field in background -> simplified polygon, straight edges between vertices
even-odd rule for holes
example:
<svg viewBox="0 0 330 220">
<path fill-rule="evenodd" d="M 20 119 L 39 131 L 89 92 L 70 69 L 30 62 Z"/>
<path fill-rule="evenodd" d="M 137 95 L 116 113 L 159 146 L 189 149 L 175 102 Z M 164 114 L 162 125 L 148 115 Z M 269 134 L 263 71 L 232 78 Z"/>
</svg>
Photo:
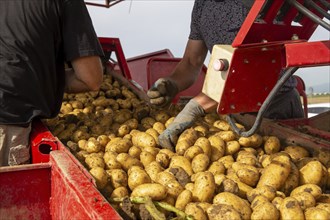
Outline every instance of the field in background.
<svg viewBox="0 0 330 220">
<path fill-rule="evenodd" d="M 323 103 L 329 103 L 330 101 L 330 95 L 318 95 L 316 96 L 309 96 L 307 97 L 308 101 L 308 104 Z"/>
</svg>

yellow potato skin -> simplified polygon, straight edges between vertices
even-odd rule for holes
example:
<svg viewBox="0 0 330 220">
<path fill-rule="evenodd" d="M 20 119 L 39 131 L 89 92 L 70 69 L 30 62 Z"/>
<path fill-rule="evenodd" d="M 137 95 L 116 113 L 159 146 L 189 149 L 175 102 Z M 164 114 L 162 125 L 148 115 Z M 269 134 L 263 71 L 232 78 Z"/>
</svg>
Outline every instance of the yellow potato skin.
<svg viewBox="0 0 330 220">
<path fill-rule="evenodd" d="M 134 188 L 134 189 L 131 194 L 132 197 L 147 196 L 148 196 L 153 200 L 157 201 L 165 199 L 167 195 L 167 192 L 166 187 L 160 184 L 156 183 L 144 183 L 146 184 L 142 184 Z"/>
</svg>

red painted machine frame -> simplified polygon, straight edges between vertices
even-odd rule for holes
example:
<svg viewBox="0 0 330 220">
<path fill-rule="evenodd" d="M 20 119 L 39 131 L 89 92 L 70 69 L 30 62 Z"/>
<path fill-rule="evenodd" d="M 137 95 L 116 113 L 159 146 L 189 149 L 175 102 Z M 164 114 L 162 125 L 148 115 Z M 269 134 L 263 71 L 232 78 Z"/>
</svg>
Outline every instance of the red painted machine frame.
<svg viewBox="0 0 330 220">
<path fill-rule="evenodd" d="M 219 100 L 218 113 L 223 114 L 249 112 L 257 112 L 278 80 L 281 70 L 291 67 L 305 67 L 326 65 L 330 65 L 330 41 L 307 42 L 318 26 L 310 19 L 305 16 L 301 17 L 299 21 L 299 25 L 293 23 L 298 13 L 297 9 L 289 4 L 287 0 L 278 0 L 274 1 L 264 0 L 257 0 L 254 4 L 232 44 L 235 49 L 228 71 L 227 79 L 225 83 L 221 99 Z M 287 6 L 283 15 L 280 20 L 277 20 L 283 6 Z M 309 9 L 315 14 L 321 17 L 323 16 L 315 10 Z M 297 0 L 301 4 L 304 0 Z"/>
</svg>

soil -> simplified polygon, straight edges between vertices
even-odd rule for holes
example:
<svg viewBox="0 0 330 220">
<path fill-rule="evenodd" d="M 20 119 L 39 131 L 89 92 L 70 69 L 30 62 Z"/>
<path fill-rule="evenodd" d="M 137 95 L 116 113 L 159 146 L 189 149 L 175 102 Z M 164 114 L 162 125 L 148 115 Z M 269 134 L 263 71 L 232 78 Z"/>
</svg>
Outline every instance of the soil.
<svg viewBox="0 0 330 220">
<path fill-rule="evenodd" d="M 168 170 L 175 176 L 175 177 L 179 183 L 183 186 L 184 186 L 188 183 L 190 182 L 190 178 L 188 174 L 187 174 L 183 168 L 179 167 L 173 167 Z"/>
</svg>

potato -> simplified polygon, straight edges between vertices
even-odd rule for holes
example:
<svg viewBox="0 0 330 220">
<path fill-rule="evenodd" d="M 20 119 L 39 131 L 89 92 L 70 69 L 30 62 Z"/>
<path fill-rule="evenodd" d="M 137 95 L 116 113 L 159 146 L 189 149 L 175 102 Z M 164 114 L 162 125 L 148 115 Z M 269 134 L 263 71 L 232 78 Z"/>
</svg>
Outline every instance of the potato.
<svg viewBox="0 0 330 220">
<path fill-rule="evenodd" d="M 117 131 L 117 136 L 119 137 L 123 137 L 128 134 L 130 133 L 130 129 L 128 125 L 123 124 L 121 125 L 120 125 Z"/>
<path fill-rule="evenodd" d="M 280 191 L 282 191 L 286 196 L 290 195 L 291 191 L 295 188 L 299 186 L 299 175 L 300 177 L 299 171 L 296 166 L 292 161 L 291 164 L 291 170 L 288 177 L 287 178 L 285 182 Z"/>
<path fill-rule="evenodd" d="M 154 118 L 155 118 L 157 122 L 161 122 L 161 123 L 165 124 L 166 122 L 170 117 L 170 115 L 164 111 L 158 111 L 155 116 Z"/>
<path fill-rule="evenodd" d="M 193 173 L 193 171 L 190 163 L 188 159 L 182 156 L 173 156 L 171 159 L 171 161 L 169 167 L 178 167 L 176 166 L 183 168 L 188 175 L 191 176 Z"/>
<path fill-rule="evenodd" d="M 217 189 L 217 193 L 222 192 L 229 192 L 234 194 L 237 195 L 239 194 L 239 189 L 238 184 L 234 181 L 230 179 L 226 179 L 226 177 L 222 182 Z"/>
<path fill-rule="evenodd" d="M 154 123 L 152 128 L 156 130 L 159 134 L 163 133 L 166 128 L 164 124 L 158 121 Z"/>
<path fill-rule="evenodd" d="M 284 148 L 284 151 L 289 154 L 291 158 L 294 161 L 292 162 L 296 162 L 300 159 L 305 157 L 309 157 L 309 152 L 304 148 L 300 146 L 288 146 Z"/>
<path fill-rule="evenodd" d="M 285 182 L 290 173 L 291 169 L 290 158 L 284 155 L 279 155 L 275 157 L 274 157 L 271 163 L 266 167 L 265 167 L 263 172 L 257 185 L 257 187 L 263 186 L 266 185 L 270 186 L 276 189 L 277 190 L 281 188 Z"/>
<path fill-rule="evenodd" d="M 191 202 L 192 202 L 192 192 L 186 189 L 182 191 L 178 196 L 175 203 L 175 207 L 180 210 L 184 210 L 187 204 Z"/>
<path fill-rule="evenodd" d="M 178 141 L 175 147 L 175 151 L 177 154 L 178 155 L 183 156 L 181 155 L 185 155 L 184 154 L 188 148 L 192 146 L 189 142 L 188 140 L 183 140 L 179 142 Z"/>
<path fill-rule="evenodd" d="M 239 151 L 240 149 L 240 145 L 238 141 L 234 140 L 232 141 L 230 141 L 226 142 L 225 153 L 225 155 L 233 155 Z"/>
<path fill-rule="evenodd" d="M 272 200 L 272 204 L 279 210 L 280 210 L 281 205 L 283 202 L 284 198 L 280 197 L 276 197 Z"/>
<path fill-rule="evenodd" d="M 326 211 L 330 214 L 330 203 L 319 203 L 314 207 L 319 208 Z"/>
<path fill-rule="evenodd" d="M 137 159 L 130 156 L 129 154 L 125 153 L 120 153 L 116 158 L 119 163 L 120 163 L 122 168 L 126 171 L 128 171 L 129 168 L 133 166 L 140 166 L 142 169 L 143 165 L 140 160 Z"/>
<path fill-rule="evenodd" d="M 211 152 L 212 152 L 210 160 L 213 162 L 219 159 L 224 156 L 225 152 L 225 148 L 226 148 L 224 140 L 220 137 L 216 135 L 213 135 L 208 138 L 209 142 L 210 140 L 211 148 Z"/>
<path fill-rule="evenodd" d="M 108 180 L 108 176 L 106 172 L 103 168 L 99 167 L 94 167 L 89 171 L 91 175 L 92 175 L 96 182 L 96 185 L 98 189 L 103 189 L 107 184 Z"/>
<path fill-rule="evenodd" d="M 203 154 L 199 154 L 194 157 L 191 163 L 191 166 L 194 173 L 202 172 L 206 170 L 208 167 L 210 162 L 209 158 L 206 154 L 202 153 Z"/>
<path fill-rule="evenodd" d="M 116 101 L 120 107 L 120 108 L 125 109 L 131 109 L 132 105 L 133 104 L 129 101 L 131 100 L 126 99 L 122 99 L 118 98 L 120 99 L 116 99 Z"/>
<path fill-rule="evenodd" d="M 88 155 L 85 159 L 85 162 L 88 168 L 91 169 L 97 167 L 105 168 L 103 167 L 105 167 L 105 163 L 103 158 L 95 156 Z"/>
<path fill-rule="evenodd" d="M 111 169 L 113 170 L 108 170 L 106 171 L 108 174 L 110 178 L 110 182 L 113 187 L 116 188 L 123 186 L 126 187 L 128 186 L 128 176 L 126 172 L 124 170 L 120 169 Z"/>
<path fill-rule="evenodd" d="M 292 191 L 290 195 L 291 196 L 293 196 L 302 192 L 307 192 L 312 194 L 316 200 L 320 197 L 321 197 L 322 193 L 322 192 L 321 188 L 317 185 L 313 184 L 306 184 L 299 186 L 293 190 Z"/>
<path fill-rule="evenodd" d="M 131 91 L 127 88 L 123 88 L 121 91 L 122 95 L 126 98 L 129 99 L 136 98 L 136 95 Z"/>
<path fill-rule="evenodd" d="M 122 124 L 128 120 L 132 118 L 132 114 L 130 110 L 126 109 L 122 109 L 117 111 L 116 111 L 114 115 L 113 119 L 115 123 Z"/>
<path fill-rule="evenodd" d="M 256 207 L 264 204 L 268 202 L 269 202 L 268 198 L 266 198 L 266 197 L 262 195 L 258 195 L 258 197 L 257 195 L 251 203 L 251 207 L 252 209 L 256 208 Z"/>
<path fill-rule="evenodd" d="M 241 216 L 238 211 L 236 211 L 233 207 L 229 205 L 219 204 L 213 204 L 207 209 L 207 213 L 209 220 L 240 220 L 242 219 Z"/>
<path fill-rule="evenodd" d="M 248 151 L 242 150 L 244 151 L 239 151 L 237 154 L 237 156 L 236 161 L 241 163 L 244 164 L 255 166 L 258 164 L 258 160 L 255 154 Z"/>
<path fill-rule="evenodd" d="M 166 195 L 167 197 L 167 192 L 166 187 L 160 184 L 156 183 L 147 183 L 140 185 L 135 188 L 134 189 L 131 194 L 131 197 L 140 197 L 148 196 L 153 200 L 159 201 L 160 200 L 165 199 Z"/>
<path fill-rule="evenodd" d="M 208 219 L 206 214 L 202 208 L 200 207 L 195 203 L 188 203 L 185 208 L 184 212 L 188 215 L 192 216 L 195 219 L 202 220 L 206 220 Z"/>
<path fill-rule="evenodd" d="M 128 151 L 128 154 L 132 157 L 138 159 L 140 159 L 140 155 L 142 151 L 141 148 L 133 145 L 133 146 L 130 147 Z"/>
<path fill-rule="evenodd" d="M 144 167 L 145 167 L 152 162 L 155 161 L 156 158 L 155 157 L 152 153 L 146 151 L 142 151 L 140 155 L 140 160 L 142 163 Z"/>
<path fill-rule="evenodd" d="M 184 141 L 184 140 L 188 141 L 188 143 L 192 146 L 196 141 L 199 137 L 199 133 L 195 130 L 193 128 L 189 128 L 185 130 L 180 134 L 180 135 L 177 142 Z"/>
<path fill-rule="evenodd" d="M 166 124 L 164 124 L 167 129 L 169 125 L 174 121 L 175 117 L 171 117 L 164 123 Z"/>
<path fill-rule="evenodd" d="M 137 146 L 142 148 L 142 149 L 146 147 L 156 147 L 156 142 L 152 135 L 149 134 L 144 132 L 137 132 L 133 134 L 132 141 L 133 145 Z"/>
<path fill-rule="evenodd" d="M 128 196 L 129 194 L 129 193 L 126 187 L 122 186 L 121 187 L 115 188 L 110 196 L 111 199 L 118 198 L 123 198 Z"/>
<path fill-rule="evenodd" d="M 220 119 L 221 120 L 216 120 L 213 124 L 213 126 L 223 131 L 229 131 L 231 128 L 228 122 Z"/>
<path fill-rule="evenodd" d="M 232 131 L 220 131 L 215 134 L 215 135 L 219 137 L 226 142 L 235 140 L 236 138 L 236 134 Z"/>
<path fill-rule="evenodd" d="M 276 194 L 276 190 L 274 188 L 267 185 L 263 185 L 265 186 L 262 186 L 255 188 L 247 193 L 247 197 L 248 201 L 252 202 L 255 198 L 256 196 L 260 196 L 261 195 L 267 198 L 269 202 L 270 201 L 271 201 L 275 198 Z"/>
<path fill-rule="evenodd" d="M 291 197 L 286 197 L 283 201 L 280 207 L 280 215 L 281 219 L 304 219 L 304 213 L 300 206 L 298 202 L 295 198 Z"/>
<path fill-rule="evenodd" d="M 99 152 L 102 148 L 101 144 L 98 141 L 94 140 L 88 140 L 85 146 L 86 151 L 89 153 L 95 153 Z"/>
<path fill-rule="evenodd" d="M 110 140 L 110 139 L 107 135 L 101 134 L 103 135 L 98 136 L 96 140 L 99 142 L 102 147 L 102 149 L 105 149 L 105 147 Z"/>
<path fill-rule="evenodd" d="M 330 219 L 330 214 L 326 211 L 319 208 L 314 207 L 310 207 L 305 210 L 305 219 L 308 220 L 312 220 L 319 219 L 326 220 Z"/>
<path fill-rule="evenodd" d="M 168 154 L 163 153 L 159 152 L 156 156 L 155 160 L 159 163 L 161 167 L 165 168 L 169 168 L 168 167 L 170 163 L 170 156 L 169 158 Z"/>
<path fill-rule="evenodd" d="M 138 186 L 147 183 L 151 183 L 151 179 L 148 174 L 147 174 L 145 170 L 138 166 L 132 166 L 128 171 L 128 185 L 131 191 L 132 189 L 132 191 Z"/>
<path fill-rule="evenodd" d="M 209 142 L 208 138 L 204 137 L 199 137 L 194 144 L 195 146 L 199 146 L 208 157 L 209 158 L 211 158 L 212 152 L 212 147 L 210 141 Z"/>
<path fill-rule="evenodd" d="M 126 139 L 119 138 L 121 139 L 117 139 L 109 141 L 105 148 L 106 153 L 108 151 L 110 151 L 115 152 L 119 154 L 122 153 L 127 153 L 129 149 L 132 145 L 132 142 L 130 140 Z"/>
<path fill-rule="evenodd" d="M 224 174 L 226 170 L 225 166 L 220 162 L 218 161 L 216 161 L 212 163 L 211 164 L 208 169 L 208 171 L 212 173 L 214 176 L 218 174 Z"/>
<path fill-rule="evenodd" d="M 148 129 L 144 132 L 148 134 L 149 134 L 153 137 L 156 142 L 157 147 L 159 144 L 158 138 L 159 134 L 155 129 L 151 128 Z"/>
<path fill-rule="evenodd" d="M 252 212 L 250 205 L 247 201 L 241 198 L 240 197 L 228 192 L 222 192 L 218 194 L 213 198 L 213 204 L 218 204 L 227 205 L 232 207 L 241 215 L 242 219 L 250 219 Z"/>
<path fill-rule="evenodd" d="M 164 168 L 156 161 L 152 161 L 152 162 L 148 164 L 145 168 L 145 170 L 150 177 L 153 182 L 156 182 L 157 178 L 157 174 L 164 171 Z"/>
<path fill-rule="evenodd" d="M 209 113 L 205 114 L 204 118 L 203 119 L 207 124 L 211 124 L 212 125 L 215 121 L 219 119 L 219 115 L 217 113 L 213 112 L 211 113 Z"/>
<path fill-rule="evenodd" d="M 141 124 L 145 130 L 146 130 L 153 127 L 153 126 L 156 121 L 154 118 L 150 117 L 146 117 L 142 119 L 141 120 Z"/>
<path fill-rule="evenodd" d="M 207 127 L 202 125 L 198 125 L 194 127 L 194 131 L 195 130 L 200 133 L 201 133 L 203 137 L 207 136 L 208 132 L 209 132 Z"/>
<path fill-rule="evenodd" d="M 312 161 L 308 163 L 299 170 L 299 182 L 301 185 L 311 183 L 309 184 L 313 184 L 321 186 L 321 187 L 325 185 L 326 184 L 327 176 L 327 171 L 325 167 L 323 166 L 321 162 L 317 161 Z"/>
<path fill-rule="evenodd" d="M 235 171 L 236 174 L 240 181 L 252 187 L 256 185 L 259 179 L 259 173 L 258 169 L 253 166 L 245 164 L 239 163 L 240 162 L 236 162 L 234 163 L 233 163 L 232 167 Z"/>
<path fill-rule="evenodd" d="M 261 146 L 263 142 L 263 141 L 262 137 L 258 134 L 253 134 L 252 136 L 248 137 L 240 137 L 238 140 L 239 144 L 243 147 L 248 147 L 257 148 Z"/>
<path fill-rule="evenodd" d="M 321 162 L 323 165 L 327 165 L 328 163 L 328 167 L 329 169 L 330 155 L 330 150 L 328 148 L 324 148 L 322 149 L 314 150 L 313 153 L 313 157 L 317 158 L 317 160 Z"/>
<path fill-rule="evenodd" d="M 113 152 L 105 152 L 104 156 L 103 157 L 105 164 L 105 168 L 109 170 L 114 169 L 121 169 L 122 166 L 121 165 L 117 160 L 117 154 Z"/>
<path fill-rule="evenodd" d="M 222 157 L 217 161 L 220 162 L 224 165 L 226 169 L 230 168 L 234 162 L 234 159 L 232 155 L 229 155 Z"/>
<path fill-rule="evenodd" d="M 268 137 L 264 137 L 264 149 L 266 154 L 273 154 L 279 152 L 281 147 L 280 140 L 275 136 L 266 136 Z"/>
<path fill-rule="evenodd" d="M 317 202 L 322 203 L 329 203 L 330 205 L 330 194 L 322 194 L 317 198 Z"/>
<path fill-rule="evenodd" d="M 176 199 L 183 190 L 184 192 L 184 187 L 182 186 L 181 185 L 176 179 L 171 179 L 162 184 L 163 185 L 165 186 L 167 190 L 167 194 L 172 197 Z"/>
<path fill-rule="evenodd" d="M 315 199 L 313 195 L 307 192 L 302 192 L 297 194 L 296 194 L 291 197 L 295 198 L 298 202 L 299 204 L 303 211 L 304 210 L 308 208 L 313 207 L 314 207 L 316 203 Z"/>
<path fill-rule="evenodd" d="M 259 204 L 255 204 L 254 208 L 253 206 L 253 211 L 251 215 L 251 220 L 269 219 L 270 218 L 275 220 L 279 219 L 280 215 L 279 211 L 277 209 L 272 203 L 267 200 L 265 200 L 267 201 Z"/>
<path fill-rule="evenodd" d="M 164 185 L 171 180 L 176 180 L 175 176 L 170 172 L 166 171 L 161 172 L 157 173 L 156 177 L 156 181 L 154 182 Z"/>
<path fill-rule="evenodd" d="M 194 184 L 195 183 L 189 182 L 191 183 L 187 183 L 185 186 L 185 190 L 186 189 L 190 191 L 193 192 Z"/>
<path fill-rule="evenodd" d="M 204 202 L 211 202 L 213 198 L 215 190 L 215 186 L 216 188 L 214 177 L 212 173 L 210 172 L 202 172 L 198 174 L 195 181 L 193 190 L 192 195 L 193 193 L 193 201 Z"/>
</svg>

